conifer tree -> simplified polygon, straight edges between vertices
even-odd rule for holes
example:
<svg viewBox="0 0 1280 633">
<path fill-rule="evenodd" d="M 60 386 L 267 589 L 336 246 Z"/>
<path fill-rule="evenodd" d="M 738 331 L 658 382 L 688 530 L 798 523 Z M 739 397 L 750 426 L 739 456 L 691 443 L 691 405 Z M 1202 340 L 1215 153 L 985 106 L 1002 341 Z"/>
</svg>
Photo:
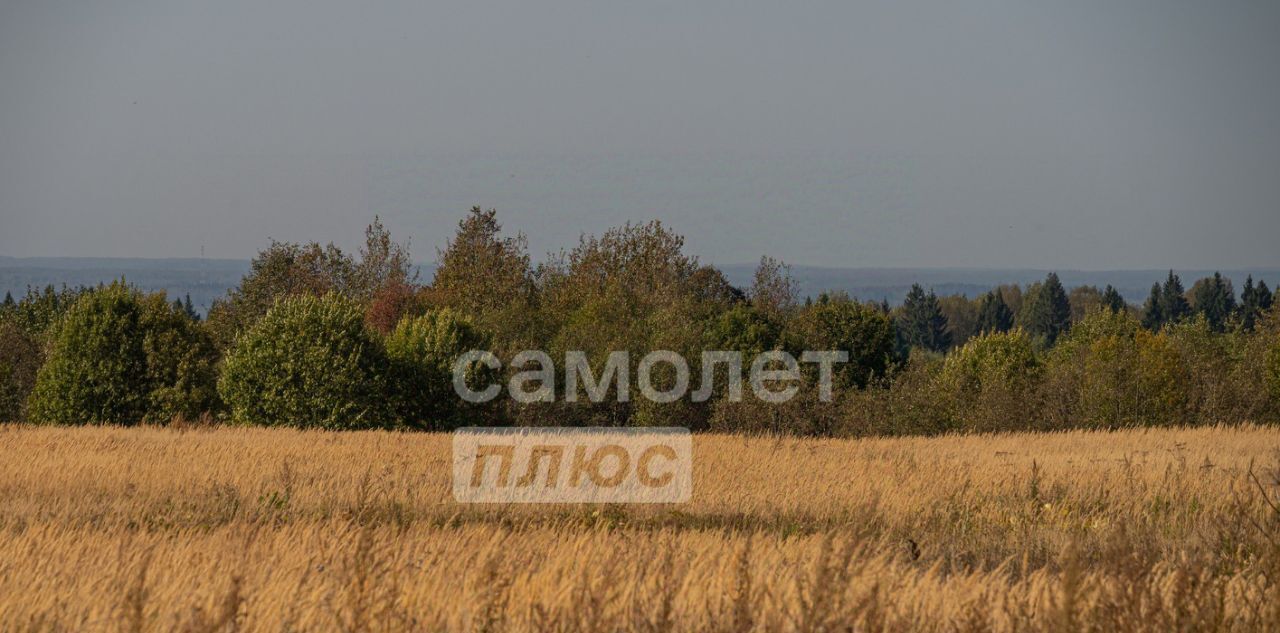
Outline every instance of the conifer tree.
<svg viewBox="0 0 1280 633">
<path fill-rule="evenodd" d="M 1163 298 L 1160 284 L 1156 283 L 1152 287 L 1148 298 L 1143 307 L 1142 318 L 1141 322 L 1143 327 L 1151 331 L 1157 331 L 1162 328 L 1165 322 L 1163 311 Z"/>
<path fill-rule="evenodd" d="M 978 308 L 978 318 L 976 326 L 976 331 L 981 334 L 1006 332 L 1012 328 L 1014 317 L 1013 313 L 1000 294 L 993 290 L 984 295 L 980 300 Z"/>
<path fill-rule="evenodd" d="M 1161 325 L 1176 323 L 1191 315 L 1192 309 L 1185 296 L 1185 291 L 1179 277 L 1170 270 L 1165 283 L 1161 290 L 1161 310 L 1162 320 Z"/>
<path fill-rule="evenodd" d="M 189 293 L 186 293 L 182 307 L 184 312 L 193 320 L 199 321 L 201 319 L 195 309 Z"/>
<path fill-rule="evenodd" d="M 937 352 L 945 351 L 950 345 L 951 341 L 947 320 L 942 311 L 935 293 L 931 291 L 927 295 L 919 284 L 913 284 L 904 302 L 899 324 L 904 341 L 910 347 L 918 347 Z"/>
<path fill-rule="evenodd" d="M 1101 305 L 1115 313 L 1122 313 L 1126 310 L 1127 305 L 1121 294 L 1111 285 L 1107 284 L 1102 297 Z"/>
<path fill-rule="evenodd" d="M 1033 335 L 1041 337 L 1049 344 L 1053 344 L 1057 337 L 1069 328 L 1071 311 L 1068 297 L 1056 273 L 1051 272 L 1046 278 L 1041 288 L 1034 296 L 1032 305 L 1028 307 L 1025 323 L 1027 331 Z"/>
<path fill-rule="evenodd" d="M 1245 331 L 1253 331 L 1258 313 L 1257 296 L 1255 287 L 1251 275 L 1247 275 L 1245 284 L 1242 289 L 1240 307 L 1240 318 L 1241 328 Z"/>
<path fill-rule="evenodd" d="M 1194 301 L 1194 312 L 1204 317 L 1214 331 L 1220 332 L 1224 330 L 1228 322 L 1236 310 L 1236 302 L 1233 289 L 1230 280 L 1223 277 L 1219 272 L 1215 272 L 1213 276 L 1199 280 L 1194 284 L 1191 294 Z"/>
<path fill-rule="evenodd" d="M 1258 318 L 1270 309 L 1273 301 L 1272 294 L 1266 283 L 1261 280 L 1255 287 L 1251 275 L 1249 275 L 1242 290 L 1239 310 L 1241 327 L 1244 331 L 1251 331 L 1255 328 Z"/>
</svg>

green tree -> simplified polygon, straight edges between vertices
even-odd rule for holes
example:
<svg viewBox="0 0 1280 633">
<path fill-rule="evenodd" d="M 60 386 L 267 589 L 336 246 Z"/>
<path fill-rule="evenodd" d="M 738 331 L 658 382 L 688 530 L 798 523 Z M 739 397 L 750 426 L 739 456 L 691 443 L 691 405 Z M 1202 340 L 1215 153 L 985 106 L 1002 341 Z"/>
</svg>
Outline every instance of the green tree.
<svg viewBox="0 0 1280 633">
<path fill-rule="evenodd" d="M 962 294 L 954 294 L 947 296 L 939 297 L 939 306 L 946 318 L 952 346 L 962 345 L 977 333 L 978 307 L 978 302 L 971 300 Z"/>
<path fill-rule="evenodd" d="M 1071 289 L 1068 294 L 1068 299 L 1070 307 L 1070 323 L 1075 323 L 1084 319 L 1086 315 L 1101 306 L 1103 301 L 1103 293 L 1094 285 L 1083 285 Z"/>
<path fill-rule="evenodd" d="M 1157 331 L 1162 328 L 1166 320 L 1163 311 L 1163 296 L 1160 284 L 1157 283 L 1152 286 L 1150 294 L 1143 307 L 1141 325 L 1145 328 L 1151 331 Z"/>
<path fill-rule="evenodd" d="M 496 210 L 473 207 L 465 218 L 459 222 L 455 236 L 438 255 L 438 264 L 433 281 L 427 290 L 428 304 L 434 307 L 448 307 L 470 318 L 479 326 L 494 335 L 496 345 L 504 351 L 522 349 L 539 343 L 552 333 L 541 327 L 535 310 L 536 294 L 534 275 L 527 250 L 527 239 L 521 234 L 503 237 Z"/>
<path fill-rule="evenodd" d="M 1192 303 L 1194 314 L 1203 315 L 1212 330 L 1216 332 L 1221 332 L 1225 330 L 1228 322 L 1235 313 L 1236 309 L 1236 300 L 1231 281 L 1223 277 L 1219 272 L 1215 272 L 1213 276 L 1199 280 L 1194 284 L 1190 293 L 1192 297 Z"/>
<path fill-rule="evenodd" d="M 790 273 L 790 267 L 784 263 L 766 256 L 761 258 L 753 277 L 753 283 L 749 293 L 750 299 L 757 309 L 772 318 L 781 318 L 797 306 L 798 300 L 798 284 Z"/>
<path fill-rule="evenodd" d="M 321 296 L 301 295 L 283 298 L 237 341 L 227 356 L 218 388 L 235 421 L 247 424 L 332 429 L 388 428 L 395 426 L 386 388 L 387 361 L 385 351 L 365 325 L 362 307 L 356 302 L 333 292 Z"/>
<path fill-rule="evenodd" d="M 802 350 L 825 351 L 846 351 L 849 355 L 848 363 L 834 365 L 838 387 L 864 387 L 873 380 L 886 375 L 894 361 L 895 333 L 891 320 L 872 305 L 866 305 L 844 298 L 818 303 L 801 311 L 789 327 Z"/>
<path fill-rule="evenodd" d="M 942 311 L 935 293 L 931 291 L 926 294 L 923 288 L 918 284 L 913 284 L 906 297 L 899 315 L 897 326 L 905 344 L 910 348 L 919 348 L 936 352 L 944 351 L 951 345 L 951 339 L 946 318 Z"/>
<path fill-rule="evenodd" d="M 1101 300 L 1101 305 L 1113 312 L 1119 313 L 1127 310 L 1127 305 L 1122 295 L 1112 285 L 1108 284 L 1103 293 Z"/>
<path fill-rule="evenodd" d="M 37 422 L 78 424 L 95 423 L 132 424 L 142 421 L 166 422 L 176 415 L 195 416 L 216 406 L 212 386 L 216 356 L 210 338 L 192 321 L 171 305 L 162 293 L 145 297 L 119 280 L 106 287 L 83 295 L 57 322 L 50 333 L 48 358 L 38 373 L 29 408 L 30 419 Z"/>
<path fill-rule="evenodd" d="M 1032 340 L 1021 329 L 1008 332 L 982 334 L 946 356 L 937 384 L 949 411 L 948 417 L 960 428 L 970 431 L 994 431 L 1020 427 L 1025 424 L 1027 405 L 1039 383 L 1041 368 Z"/>
<path fill-rule="evenodd" d="M 1071 307 L 1067 295 L 1056 274 L 1051 272 L 1030 299 L 1023 325 L 1029 334 L 1040 338 L 1050 345 L 1064 332 L 1070 327 L 1071 317 Z"/>
<path fill-rule="evenodd" d="M 982 296 L 978 308 L 978 319 L 975 329 L 980 334 L 1008 332 L 1013 326 L 1014 315 L 1000 293 L 994 290 Z"/>
<path fill-rule="evenodd" d="M 1244 331 L 1253 331 L 1258 321 L 1271 307 L 1273 299 L 1270 291 L 1265 282 L 1260 280 L 1255 287 L 1251 274 L 1246 279 L 1241 295 L 1240 314 L 1241 326 Z"/>
<path fill-rule="evenodd" d="M 782 328 L 780 324 L 763 313 L 753 305 L 746 303 L 739 303 L 718 314 L 708 327 L 707 337 L 709 349 L 741 352 L 745 356 L 753 356 L 765 351 L 778 349 L 782 343 Z"/>
<path fill-rule="evenodd" d="M 1170 270 L 1167 278 L 1161 290 L 1160 312 L 1162 317 L 1161 326 L 1178 323 L 1191 315 L 1192 309 L 1186 297 L 1180 278 Z"/>
<path fill-rule="evenodd" d="M 238 286 L 210 307 L 207 320 L 221 349 L 228 347 L 282 298 L 300 295 L 318 296 L 335 291 L 364 304 L 371 303 L 381 290 L 389 285 L 411 283 L 416 279 L 406 247 L 394 243 L 377 217 L 366 231 L 366 242 L 358 261 L 331 243 L 323 246 L 314 242 L 305 245 L 274 241 L 251 262 L 251 269 Z"/>
<path fill-rule="evenodd" d="M 467 414 L 476 414 L 475 407 L 470 407 L 455 393 L 453 385 L 453 365 L 462 354 L 472 350 L 488 350 L 491 340 L 465 318 L 447 308 L 428 312 L 422 316 L 403 319 L 384 340 L 390 365 L 389 386 L 398 417 L 404 424 L 423 429 L 450 429 L 467 424 Z M 477 370 L 472 372 L 472 379 L 479 377 Z"/>
</svg>

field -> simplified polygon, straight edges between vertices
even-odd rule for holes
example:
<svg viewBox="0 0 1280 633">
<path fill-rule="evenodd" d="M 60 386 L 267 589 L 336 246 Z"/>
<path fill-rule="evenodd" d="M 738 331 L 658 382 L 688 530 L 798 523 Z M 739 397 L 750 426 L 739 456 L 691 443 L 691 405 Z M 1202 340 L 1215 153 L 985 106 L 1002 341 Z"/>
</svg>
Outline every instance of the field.
<svg viewBox="0 0 1280 633">
<path fill-rule="evenodd" d="M 848 630 L 1280 630 L 1280 514 L 1270 504 L 1279 496 L 1280 429 L 1251 427 L 863 440 L 822 440 L 696 436 L 694 501 L 680 506 L 461 506 L 449 497 L 449 436 L 376 432 L 330 433 L 240 428 L 70 428 L 0 426 L 0 630 L 475 630 L 821 631 Z"/>
</svg>

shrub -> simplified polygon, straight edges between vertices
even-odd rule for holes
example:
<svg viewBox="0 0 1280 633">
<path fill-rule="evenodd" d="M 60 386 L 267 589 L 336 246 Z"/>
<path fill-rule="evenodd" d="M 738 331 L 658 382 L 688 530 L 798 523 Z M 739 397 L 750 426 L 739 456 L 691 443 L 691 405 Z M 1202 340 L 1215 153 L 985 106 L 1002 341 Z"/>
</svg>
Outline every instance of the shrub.
<svg viewBox="0 0 1280 633">
<path fill-rule="evenodd" d="M 938 379 L 938 392 L 950 408 L 950 418 L 959 428 L 969 431 L 987 431 L 1025 429 L 1034 426 L 1034 420 L 1028 419 L 1028 413 L 1036 408 L 1030 404 L 1038 386 L 1041 369 L 1033 341 L 1022 329 L 1004 333 L 990 333 L 977 336 L 947 356 Z"/>
<path fill-rule="evenodd" d="M 361 305 L 331 292 L 321 297 L 302 295 L 282 299 L 246 333 L 238 337 L 225 362 L 218 389 L 236 422 L 274 426 L 334 429 L 387 428 L 393 423 L 385 385 L 387 362 L 384 350 L 365 325 Z"/>
<path fill-rule="evenodd" d="M 467 319 L 448 309 L 430 311 L 423 316 L 401 320 L 384 341 L 390 365 L 390 386 L 398 417 L 405 423 L 418 428 L 447 429 L 465 424 L 465 415 L 477 413 L 474 407 L 468 407 L 454 391 L 452 384 L 452 370 L 454 361 L 467 350 L 488 350 L 489 338 L 483 334 Z M 469 380 L 480 378 L 487 380 L 490 376 L 479 376 L 483 369 L 469 375 Z"/>
<path fill-rule="evenodd" d="M 82 296 L 53 327 L 49 339 L 49 358 L 38 374 L 30 400 L 30 418 L 35 422 L 76 424 L 166 422 L 178 414 L 194 416 L 214 406 L 213 375 L 214 354 L 212 343 L 195 322 L 169 304 L 162 293 L 146 297 L 120 281 Z"/>
</svg>

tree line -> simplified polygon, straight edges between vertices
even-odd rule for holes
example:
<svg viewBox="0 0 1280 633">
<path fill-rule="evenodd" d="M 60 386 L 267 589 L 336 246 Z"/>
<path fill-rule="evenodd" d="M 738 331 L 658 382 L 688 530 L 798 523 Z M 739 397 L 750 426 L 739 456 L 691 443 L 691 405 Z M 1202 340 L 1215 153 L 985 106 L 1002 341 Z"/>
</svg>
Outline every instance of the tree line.
<svg viewBox="0 0 1280 633">
<path fill-rule="evenodd" d="M 373 428 L 443 430 L 463 425 L 672 425 L 708 430 L 854 435 L 1276 421 L 1280 416 L 1280 309 L 1266 283 L 1247 278 L 1238 301 L 1230 280 L 1216 274 L 1185 288 L 1172 271 L 1140 307 L 1130 305 L 1111 286 L 1065 289 L 1055 273 L 1030 286 L 1004 285 L 976 298 L 937 295 L 916 284 L 899 307 L 831 293 L 802 300 L 785 264 L 764 256 L 749 287 L 733 287 L 719 270 L 685 254 L 683 239 L 658 222 L 618 227 L 534 263 L 523 236 L 504 234 L 494 211 L 472 208 L 442 251 L 433 280 L 418 279 L 409 253 L 377 220 L 367 228 L 364 248 L 352 255 L 330 245 L 273 242 L 254 259 L 248 274 L 200 319 L 186 302 L 139 291 L 124 280 L 94 288 L 30 290 L 20 301 L 7 296 L 0 306 L 0 419 L 62 424 L 155 423 L 197 419 L 335 429 Z M 689 360 L 697 377 L 702 350 L 726 350 L 754 356 L 767 351 L 842 350 L 850 360 L 836 366 L 834 399 L 818 399 L 812 373 L 802 374 L 800 396 L 781 404 L 723 397 L 731 378 L 711 366 L 713 398 L 659 403 L 643 400 L 465 403 L 452 392 L 453 360 L 468 349 L 488 349 L 503 359 L 532 348 L 562 359 L 567 351 L 583 351 L 592 367 L 601 367 L 611 351 L 626 351 L 635 360 L 654 350 L 673 350 Z M 517 366 L 495 375 L 474 367 L 467 381 L 500 381 Z M 658 368 L 655 387 L 675 379 Z"/>
</svg>

